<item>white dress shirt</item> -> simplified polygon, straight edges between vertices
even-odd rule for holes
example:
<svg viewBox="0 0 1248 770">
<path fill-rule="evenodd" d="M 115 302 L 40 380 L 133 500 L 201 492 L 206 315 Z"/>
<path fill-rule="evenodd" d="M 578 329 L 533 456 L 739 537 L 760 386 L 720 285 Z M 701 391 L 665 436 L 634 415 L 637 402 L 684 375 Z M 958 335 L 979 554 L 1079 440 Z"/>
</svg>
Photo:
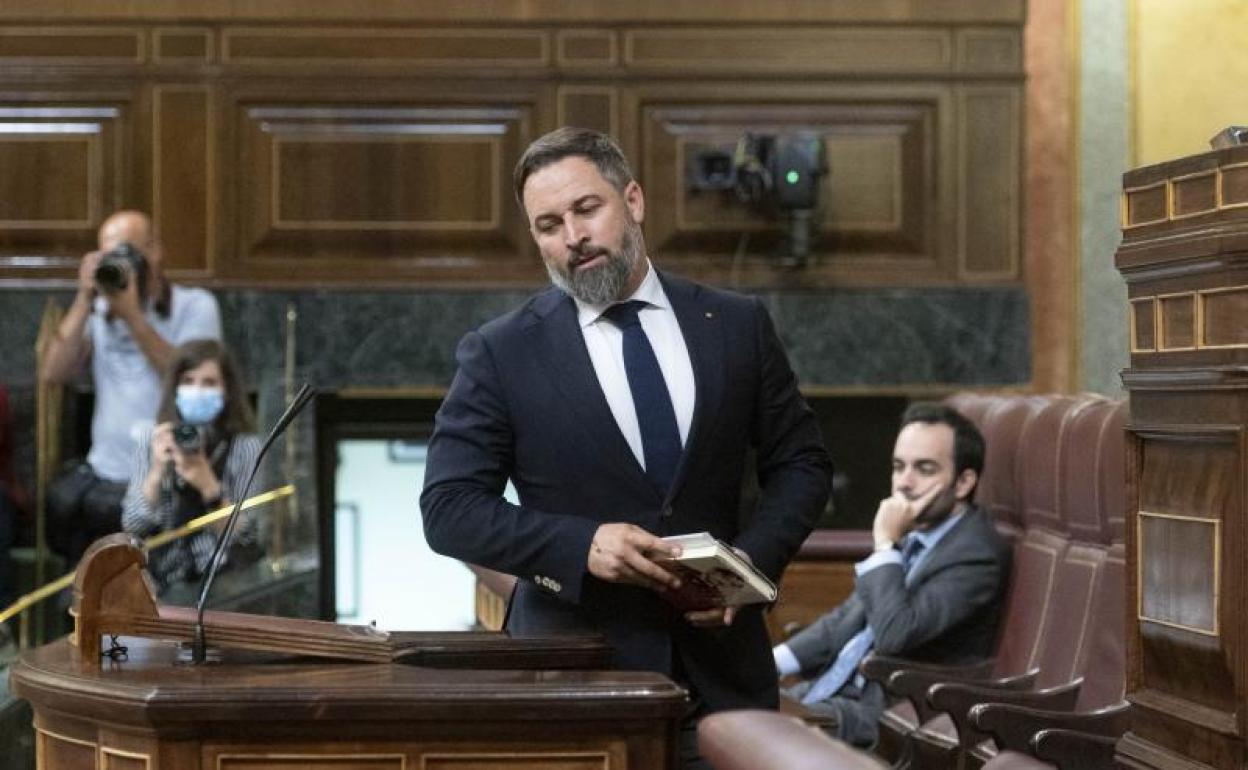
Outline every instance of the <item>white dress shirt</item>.
<svg viewBox="0 0 1248 770">
<path fill-rule="evenodd" d="M 639 312 L 640 323 L 653 348 L 673 405 L 682 446 L 687 443 L 695 403 L 696 389 L 688 349 L 674 311 L 652 266 L 647 262 L 647 273 L 636 292 L 625 300 L 641 300 L 649 304 Z M 623 360 L 623 335 L 620 329 L 602 315 L 608 305 L 588 305 L 577 300 L 578 320 L 596 375 L 612 413 L 639 464 L 646 468 L 641 434 Z"/>
</svg>

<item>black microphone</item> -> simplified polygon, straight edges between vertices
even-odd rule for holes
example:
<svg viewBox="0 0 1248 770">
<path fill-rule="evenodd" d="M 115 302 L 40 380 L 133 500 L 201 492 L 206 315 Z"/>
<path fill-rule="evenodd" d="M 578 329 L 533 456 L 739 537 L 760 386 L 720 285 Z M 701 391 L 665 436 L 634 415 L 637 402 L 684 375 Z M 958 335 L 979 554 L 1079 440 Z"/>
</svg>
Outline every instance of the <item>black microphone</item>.
<svg viewBox="0 0 1248 770">
<path fill-rule="evenodd" d="M 311 398 L 313 394 L 309 385 L 305 383 L 276 423 L 263 443 L 238 499 L 235 503 L 216 545 L 201 583 L 196 609 L 197 613 L 192 646 L 192 664 L 200 664 L 205 661 L 206 651 L 203 623 L 204 610 L 209 591 L 222 562 L 238 520 L 243 502 L 247 499 L 252 483 L 269 448 Z"/>
</svg>

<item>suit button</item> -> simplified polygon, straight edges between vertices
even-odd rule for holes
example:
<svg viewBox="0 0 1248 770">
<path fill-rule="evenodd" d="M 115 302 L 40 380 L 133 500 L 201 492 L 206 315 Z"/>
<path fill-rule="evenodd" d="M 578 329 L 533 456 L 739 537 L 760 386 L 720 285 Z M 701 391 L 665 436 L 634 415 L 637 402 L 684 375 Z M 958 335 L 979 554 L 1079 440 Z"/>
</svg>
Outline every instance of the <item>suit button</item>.
<svg viewBox="0 0 1248 770">
<path fill-rule="evenodd" d="M 665 505 L 661 512 L 661 516 L 666 518 L 673 516 L 673 511 L 671 505 Z"/>
</svg>

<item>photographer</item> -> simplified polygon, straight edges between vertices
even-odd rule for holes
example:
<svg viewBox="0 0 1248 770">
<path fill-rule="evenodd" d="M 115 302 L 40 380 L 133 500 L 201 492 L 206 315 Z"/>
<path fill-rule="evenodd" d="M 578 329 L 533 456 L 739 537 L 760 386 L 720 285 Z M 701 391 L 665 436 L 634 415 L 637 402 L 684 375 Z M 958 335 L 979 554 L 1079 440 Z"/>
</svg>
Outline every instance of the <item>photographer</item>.
<svg viewBox="0 0 1248 770">
<path fill-rule="evenodd" d="M 190 520 L 236 501 L 261 445 L 254 431 L 254 421 L 235 364 L 222 345 L 214 340 L 192 340 L 173 350 L 173 361 L 165 380 L 155 428 L 141 434 L 135 467 L 123 500 L 122 523 L 125 531 L 144 537 L 185 525 Z M 208 528 L 151 553 L 148 571 L 163 589 L 175 581 L 197 578 L 206 566 L 216 544 L 216 528 Z M 245 518 L 236 533 L 239 546 L 255 545 L 254 529 Z"/>
<path fill-rule="evenodd" d="M 98 250 L 84 255 L 79 267 L 76 296 L 45 353 L 39 374 L 41 381 L 66 384 L 76 379 L 90 361 L 95 394 L 90 450 L 85 462 L 78 463 L 54 481 L 49 490 L 49 540 L 74 565 L 91 540 L 120 529 L 120 505 L 131 470 L 137 433 L 152 424 L 160 390 L 160 374 L 166 370 L 174 346 L 189 339 L 221 338 L 220 312 L 214 296 L 206 290 L 172 285 L 164 277 L 162 252 L 147 215 L 136 211 L 120 211 L 107 218 L 98 231 Z"/>
</svg>

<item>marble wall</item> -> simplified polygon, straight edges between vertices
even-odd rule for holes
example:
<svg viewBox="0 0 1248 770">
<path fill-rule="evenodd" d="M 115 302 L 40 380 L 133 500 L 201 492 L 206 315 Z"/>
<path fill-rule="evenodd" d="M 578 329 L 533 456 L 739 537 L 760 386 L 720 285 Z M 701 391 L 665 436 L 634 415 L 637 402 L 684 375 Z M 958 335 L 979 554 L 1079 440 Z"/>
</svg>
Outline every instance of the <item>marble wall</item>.
<svg viewBox="0 0 1248 770">
<path fill-rule="evenodd" d="M 1019 286 L 912 290 L 850 290 L 823 292 L 775 292 L 763 294 L 803 386 L 815 389 L 853 387 L 901 389 L 911 386 L 945 385 L 959 387 L 1025 384 L 1029 380 L 1028 311 L 1025 293 Z M 446 386 L 454 372 L 454 346 L 463 333 L 521 303 L 527 291 L 352 292 L 342 291 L 297 292 L 232 290 L 218 291 L 227 339 L 254 386 L 281 379 L 285 352 L 286 309 L 292 303 L 297 313 L 296 362 L 299 376 L 317 388 Z M 49 297 L 67 306 L 72 296 L 68 292 L 0 290 L 0 378 L 14 391 L 28 390 L 34 384 L 34 345 L 40 316 Z"/>
</svg>

